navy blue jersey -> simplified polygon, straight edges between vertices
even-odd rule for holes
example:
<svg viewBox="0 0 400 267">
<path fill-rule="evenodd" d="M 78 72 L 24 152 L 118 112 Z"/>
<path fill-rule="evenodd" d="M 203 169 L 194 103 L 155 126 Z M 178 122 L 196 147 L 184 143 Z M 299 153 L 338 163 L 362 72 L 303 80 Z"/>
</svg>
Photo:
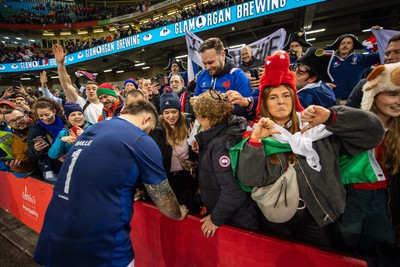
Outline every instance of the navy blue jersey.
<svg viewBox="0 0 400 267">
<path fill-rule="evenodd" d="M 50 267 L 55 266 L 126 266 L 135 258 L 130 237 L 130 222 L 133 215 L 133 188 L 139 180 L 146 184 L 157 184 L 163 181 L 166 177 L 159 148 L 149 136 L 137 127 L 122 118 L 115 117 L 111 120 L 104 121 L 96 124 L 83 133 L 68 153 L 58 177 L 53 196 L 46 212 L 44 224 L 39 239 L 34 258 L 39 264 Z"/>
</svg>

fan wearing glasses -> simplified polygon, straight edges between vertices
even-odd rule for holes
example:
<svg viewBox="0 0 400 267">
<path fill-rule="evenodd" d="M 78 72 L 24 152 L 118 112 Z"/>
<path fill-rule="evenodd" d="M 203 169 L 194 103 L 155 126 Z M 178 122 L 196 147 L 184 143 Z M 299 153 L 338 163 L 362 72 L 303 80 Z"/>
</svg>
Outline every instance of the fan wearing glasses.
<svg viewBox="0 0 400 267">
<path fill-rule="evenodd" d="M 298 59 L 296 63 L 293 65 L 292 70 L 295 74 L 295 78 L 299 101 L 304 108 L 306 108 L 311 105 L 319 105 L 328 108 L 337 104 L 335 95 L 332 89 L 326 84 L 327 82 L 331 83 L 333 80 L 329 72 L 329 64 L 333 55 L 332 52 L 312 47 L 307 50 L 307 51 L 302 57 Z"/>
<path fill-rule="evenodd" d="M 28 156 L 28 144 L 27 140 L 29 127 L 32 121 L 27 114 L 25 114 L 23 110 L 17 109 L 9 109 L 4 112 L 4 121 L 8 124 L 12 131 L 13 141 L 11 145 L 11 149 L 14 155 L 14 159 L 8 160 L 6 163 L 17 177 L 21 178 L 29 175 L 36 170 L 37 166 L 37 160 L 33 159 Z"/>
</svg>

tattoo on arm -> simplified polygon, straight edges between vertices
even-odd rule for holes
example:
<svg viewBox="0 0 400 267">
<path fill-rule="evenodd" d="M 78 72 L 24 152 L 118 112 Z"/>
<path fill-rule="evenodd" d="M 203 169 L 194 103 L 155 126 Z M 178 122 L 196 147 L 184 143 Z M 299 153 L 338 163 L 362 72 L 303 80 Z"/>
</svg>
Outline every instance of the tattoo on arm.
<svg viewBox="0 0 400 267">
<path fill-rule="evenodd" d="M 177 199 L 170 186 L 166 178 L 164 181 L 158 184 L 154 184 L 152 185 L 148 184 L 144 184 L 147 191 L 153 201 L 161 212 L 168 217 L 172 219 L 180 219 L 182 215 L 180 209 Z"/>
</svg>

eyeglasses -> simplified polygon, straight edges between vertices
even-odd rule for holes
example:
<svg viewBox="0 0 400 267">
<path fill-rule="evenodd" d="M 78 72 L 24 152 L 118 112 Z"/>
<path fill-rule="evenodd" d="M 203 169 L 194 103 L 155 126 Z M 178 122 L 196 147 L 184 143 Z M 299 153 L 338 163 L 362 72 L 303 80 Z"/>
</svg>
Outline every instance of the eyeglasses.
<svg viewBox="0 0 400 267">
<path fill-rule="evenodd" d="M 20 116 L 16 117 L 16 118 L 11 120 L 6 123 L 10 124 L 14 124 L 18 122 L 19 121 L 23 120 L 25 117 L 26 116 Z"/>
<path fill-rule="evenodd" d="M 227 102 L 228 100 L 228 98 L 226 97 L 222 97 L 220 93 L 217 92 L 214 88 L 210 87 L 209 91 L 208 91 L 211 97 L 215 100 L 216 100 L 221 103 L 223 102 Z"/>
<path fill-rule="evenodd" d="M 301 76 L 305 75 L 306 74 L 310 74 L 310 72 L 311 70 L 307 68 L 304 64 L 297 63 L 296 65 L 295 63 L 291 69 L 292 71 L 296 73 L 296 75 Z M 300 69 L 300 67 L 304 67 L 306 69 L 304 70 Z"/>
</svg>

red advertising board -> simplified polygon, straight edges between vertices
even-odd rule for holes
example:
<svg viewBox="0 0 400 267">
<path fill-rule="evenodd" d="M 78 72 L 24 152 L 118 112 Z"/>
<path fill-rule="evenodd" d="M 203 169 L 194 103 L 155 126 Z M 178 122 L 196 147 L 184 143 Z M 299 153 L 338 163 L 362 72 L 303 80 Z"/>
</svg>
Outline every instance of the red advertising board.
<svg viewBox="0 0 400 267">
<path fill-rule="evenodd" d="M 218 266 L 222 267 L 257 266 L 274 267 L 289 266 L 294 267 L 298 266 L 351 267 L 367 267 L 366 261 L 354 258 L 332 251 L 322 250 L 316 247 L 291 242 L 228 226 L 220 226 L 214 238 L 205 238 L 200 231 L 201 224 L 199 216 L 188 216 L 185 220 L 179 221 L 172 220 L 162 215 L 154 205 L 146 202 L 136 202 L 134 206 L 134 217 L 131 223 L 131 236 L 135 252 L 135 267 L 155 267 Z M 0 208 L 5 209 L 25 224 L 39 233 L 43 223 L 45 212 L 53 192 L 53 187 L 47 183 L 31 178 L 18 179 L 11 173 L 0 172 Z"/>
<path fill-rule="evenodd" d="M 27 178 L 21 179 L 17 178 L 11 173 L 0 172 L 0 207 L 11 213 L 11 214 L 29 227 L 37 232 L 40 232 L 44 219 L 45 212 L 50 201 L 53 192 L 53 188 L 50 184 L 31 178 Z"/>
</svg>

